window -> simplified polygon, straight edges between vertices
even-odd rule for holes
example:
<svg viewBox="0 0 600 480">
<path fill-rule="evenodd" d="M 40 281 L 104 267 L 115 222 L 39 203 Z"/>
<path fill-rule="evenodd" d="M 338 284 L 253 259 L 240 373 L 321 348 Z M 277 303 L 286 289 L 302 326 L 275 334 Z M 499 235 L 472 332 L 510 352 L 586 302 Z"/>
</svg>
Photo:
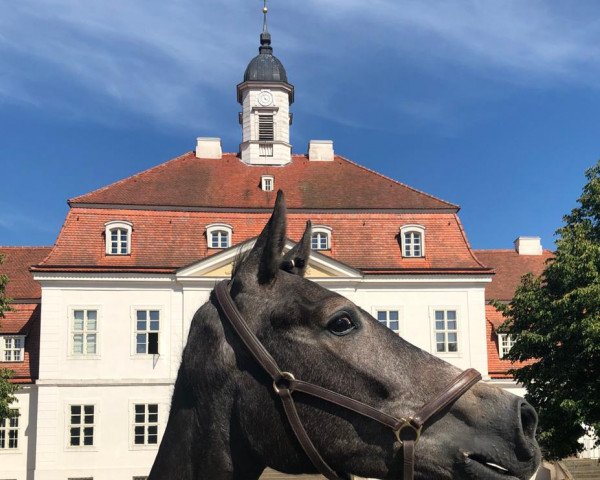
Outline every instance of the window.
<svg viewBox="0 0 600 480">
<path fill-rule="evenodd" d="M 72 330 L 71 336 L 72 340 L 72 346 L 71 353 L 78 356 L 95 355 L 98 353 L 97 343 L 98 331 L 98 314 L 97 310 L 75 309 L 72 314 L 72 318 L 71 322 Z"/>
<path fill-rule="evenodd" d="M 230 247 L 232 243 L 232 234 L 233 230 L 231 226 L 224 224 L 212 224 L 207 226 L 207 239 L 209 248 L 214 248 L 221 249 Z"/>
<path fill-rule="evenodd" d="M 403 257 L 425 257 L 424 241 L 425 231 L 423 227 L 416 225 L 408 225 L 401 228 L 400 234 L 402 254 Z"/>
<path fill-rule="evenodd" d="M 377 310 L 377 320 L 384 325 L 396 333 L 400 334 L 399 315 L 399 310 Z"/>
<path fill-rule="evenodd" d="M 94 423 L 95 425 L 94 412 L 95 408 L 94 405 L 70 405 L 69 432 L 69 446 L 73 447 L 90 446 L 94 446 Z"/>
<path fill-rule="evenodd" d="M 218 230 L 211 232 L 210 247 L 213 248 L 225 248 L 229 247 L 229 234 L 225 231 Z"/>
<path fill-rule="evenodd" d="M 105 224 L 106 250 L 106 255 L 127 255 L 131 253 L 131 240 L 132 224 L 124 221 L 113 221 Z"/>
<path fill-rule="evenodd" d="M 323 226 L 316 226 L 312 228 L 311 247 L 314 250 L 329 250 L 331 247 L 331 228 Z"/>
<path fill-rule="evenodd" d="M 514 345 L 516 341 L 513 335 L 507 334 L 498 334 L 498 340 L 499 356 L 501 359 L 505 357 Z"/>
<path fill-rule="evenodd" d="M 133 428 L 134 438 L 134 445 L 158 445 L 158 404 L 134 404 L 134 423 Z"/>
<path fill-rule="evenodd" d="M 263 191 L 273 191 L 274 189 L 274 177 L 272 176 L 262 176 L 261 179 L 261 187 Z"/>
<path fill-rule="evenodd" d="M 266 115 L 262 114 L 258 116 L 259 122 L 259 141 L 274 141 L 274 119 L 273 115 Z"/>
<path fill-rule="evenodd" d="M 160 324 L 160 312 L 157 310 L 136 310 L 136 330 L 135 334 L 136 344 L 136 354 L 158 354 L 159 352 L 158 344 Z"/>
<path fill-rule="evenodd" d="M 24 362 L 24 350 L 25 336 L 0 336 L 0 361 L 7 362 Z"/>
<path fill-rule="evenodd" d="M 436 352 L 439 353 L 458 352 L 458 337 L 457 314 L 457 310 L 434 310 L 435 328 L 435 334 Z"/>
<path fill-rule="evenodd" d="M 18 449 L 19 433 L 19 414 L 18 410 L 14 409 L 10 411 L 9 417 L 0 419 L 0 451 Z"/>
</svg>

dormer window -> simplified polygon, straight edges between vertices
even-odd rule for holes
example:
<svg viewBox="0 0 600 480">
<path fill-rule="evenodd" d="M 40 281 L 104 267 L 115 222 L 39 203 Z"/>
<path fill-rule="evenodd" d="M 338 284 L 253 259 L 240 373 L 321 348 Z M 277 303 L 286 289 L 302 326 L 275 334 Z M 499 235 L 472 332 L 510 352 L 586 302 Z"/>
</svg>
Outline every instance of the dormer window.
<svg viewBox="0 0 600 480">
<path fill-rule="evenodd" d="M 25 336 L 0 336 L 0 362 L 24 362 L 24 354 Z"/>
<path fill-rule="evenodd" d="M 229 248 L 232 244 L 232 234 L 233 230 L 231 226 L 226 224 L 212 224 L 207 226 L 207 239 L 209 248 L 220 249 Z"/>
<path fill-rule="evenodd" d="M 419 258 L 425 256 L 425 245 L 424 241 L 425 237 L 425 231 L 424 227 L 417 225 L 409 225 L 402 227 L 400 232 L 401 242 L 402 256 L 408 258 Z"/>
<path fill-rule="evenodd" d="M 324 226 L 316 226 L 312 228 L 311 248 L 314 250 L 327 250 L 331 249 L 331 228 Z"/>
<path fill-rule="evenodd" d="M 130 222 L 122 221 L 113 221 L 105 224 L 106 254 L 109 255 L 129 255 L 131 252 L 131 239 L 132 225 Z"/>
<path fill-rule="evenodd" d="M 265 175 L 261 177 L 261 187 L 263 191 L 273 191 L 274 189 L 274 177 Z"/>
</svg>

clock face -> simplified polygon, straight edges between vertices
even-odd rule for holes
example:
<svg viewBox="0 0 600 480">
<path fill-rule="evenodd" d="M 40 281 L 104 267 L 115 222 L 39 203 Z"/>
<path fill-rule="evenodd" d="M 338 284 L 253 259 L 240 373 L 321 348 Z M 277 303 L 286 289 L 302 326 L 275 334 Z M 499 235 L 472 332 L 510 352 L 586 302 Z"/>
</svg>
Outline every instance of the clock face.
<svg viewBox="0 0 600 480">
<path fill-rule="evenodd" d="M 258 97 L 259 104 L 263 106 L 267 106 L 271 105 L 273 101 L 273 97 L 271 93 L 267 91 L 261 91 Z"/>
</svg>

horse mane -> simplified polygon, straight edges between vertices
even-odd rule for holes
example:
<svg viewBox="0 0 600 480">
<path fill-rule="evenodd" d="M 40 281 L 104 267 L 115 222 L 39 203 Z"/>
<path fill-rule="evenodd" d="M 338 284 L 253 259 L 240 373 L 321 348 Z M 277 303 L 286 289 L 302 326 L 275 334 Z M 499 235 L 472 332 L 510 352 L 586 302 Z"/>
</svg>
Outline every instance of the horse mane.
<svg viewBox="0 0 600 480">
<path fill-rule="evenodd" d="M 250 255 L 251 251 L 250 249 L 243 251 L 239 249 L 234 259 L 233 263 L 233 267 L 232 271 L 231 278 L 235 277 L 238 272 L 238 271 L 241 266 L 247 259 Z"/>
</svg>

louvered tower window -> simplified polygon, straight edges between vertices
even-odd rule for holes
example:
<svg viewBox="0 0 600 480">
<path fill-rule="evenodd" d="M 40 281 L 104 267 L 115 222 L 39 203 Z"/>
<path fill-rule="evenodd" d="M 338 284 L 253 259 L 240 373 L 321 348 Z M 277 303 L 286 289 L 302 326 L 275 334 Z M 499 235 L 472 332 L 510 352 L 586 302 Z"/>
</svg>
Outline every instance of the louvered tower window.
<svg viewBox="0 0 600 480">
<path fill-rule="evenodd" d="M 259 141 L 274 141 L 274 117 L 271 115 L 259 115 Z"/>
</svg>

